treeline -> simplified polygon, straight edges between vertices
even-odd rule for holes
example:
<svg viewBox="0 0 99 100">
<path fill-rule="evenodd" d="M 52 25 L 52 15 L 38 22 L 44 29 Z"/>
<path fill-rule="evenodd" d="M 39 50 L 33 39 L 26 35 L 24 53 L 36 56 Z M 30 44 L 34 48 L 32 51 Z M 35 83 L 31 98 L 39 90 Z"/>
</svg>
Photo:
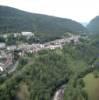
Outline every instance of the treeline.
<svg viewBox="0 0 99 100">
<path fill-rule="evenodd" d="M 44 34 L 42 35 L 37 35 L 37 34 L 34 36 L 24 36 L 18 33 L 17 32 L 17 36 L 16 36 L 12 33 L 6 34 L 6 37 L 5 37 L 1 35 L 0 37 L 0 41 L 2 44 L 2 42 L 7 44 L 5 45 L 17 45 L 21 43 L 26 43 L 30 44 L 37 43 L 43 43 L 55 40 L 56 39 L 58 39 L 62 38 L 57 36 L 55 37 L 45 36 Z M 19 34 L 19 35 L 18 36 L 18 34 Z M 45 39 L 45 37 L 46 37 L 46 38 Z"/>
</svg>

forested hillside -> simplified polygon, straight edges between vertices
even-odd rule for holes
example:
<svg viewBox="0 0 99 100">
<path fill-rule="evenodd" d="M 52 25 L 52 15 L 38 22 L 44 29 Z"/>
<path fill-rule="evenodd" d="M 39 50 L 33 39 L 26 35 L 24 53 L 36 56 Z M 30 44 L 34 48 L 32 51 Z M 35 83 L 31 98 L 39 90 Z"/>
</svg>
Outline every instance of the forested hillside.
<svg viewBox="0 0 99 100">
<path fill-rule="evenodd" d="M 99 34 L 99 16 L 95 16 L 97 17 L 93 18 L 87 26 L 88 30 L 92 33 Z"/>
<path fill-rule="evenodd" d="M 4 6 L 0 6 L 0 32 L 15 32 L 28 31 L 32 31 L 38 33 L 45 33 L 53 35 L 55 34 L 59 35 L 57 34 L 62 34 L 66 32 L 74 32 L 72 33 L 79 32 L 86 32 L 86 28 L 85 28 L 79 23 L 69 19 L 66 19 L 55 17 L 44 15 L 32 13 L 25 12 L 20 10 L 18 10 L 14 8 Z"/>
</svg>

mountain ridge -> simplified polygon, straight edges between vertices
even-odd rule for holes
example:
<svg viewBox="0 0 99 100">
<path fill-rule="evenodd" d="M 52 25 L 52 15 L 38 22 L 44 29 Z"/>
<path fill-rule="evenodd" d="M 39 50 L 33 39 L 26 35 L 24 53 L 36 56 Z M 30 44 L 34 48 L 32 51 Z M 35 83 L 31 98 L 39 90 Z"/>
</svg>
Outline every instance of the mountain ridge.
<svg viewBox="0 0 99 100">
<path fill-rule="evenodd" d="M 69 19 L 56 17 L 40 14 L 33 13 L 27 12 L 14 8 L 6 6 L 0 6 L 0 23 L 1 21 L 0 28 L 0 32 L 8 32 L 23 31 L 34 31 L 38 32 L 53 33 L 57 33 L 72 32 L 86 31 L 86 28 L 84 27 L 79 23 L 75 21 Z"/>
<path fill-rule="evenodd" d="M 99 24 L 99 16 L 94 17 L 92 20 L 91 20 L 87 26 L 87 28 L 91 33 L 98 34 L 99 32 L 99 26 L 98 28 Z"/>
</svg>

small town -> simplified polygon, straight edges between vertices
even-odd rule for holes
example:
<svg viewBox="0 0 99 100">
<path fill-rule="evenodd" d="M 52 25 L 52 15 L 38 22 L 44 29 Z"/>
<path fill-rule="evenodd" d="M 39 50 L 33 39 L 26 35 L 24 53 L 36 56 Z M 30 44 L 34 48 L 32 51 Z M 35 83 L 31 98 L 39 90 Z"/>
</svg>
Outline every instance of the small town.
<svg viewBox="0 0 99 100">
<path fill-rule="evenodd" d="M 63 45 L 66 43 L 74 42 L 75 44 L 79 42 L 79 40 L 80 36 L 78 35 L 69 35 L 71 36 L 67 38 L 57 39 L 53 41 L 47 42 L 42 44 L 40 43 L 33 43 L 31 44 L 27 43 L 23 43 L 16 45 L 12 45 L 8 46 L 7 44 L 2 42 L 1 44 L 0 42 L 0 73 L 4 73 L 2 72 L 12 69 L 13 67 L 16 62 L 14 59 L 14 52 L 17 51 L 18 56 L 21 57 L 28 53 L 34 53 L 39 51 L 42 50 L 50 49 L 51 50 L 58 48 L 62 49 Z M 34 36 L 35 35 L 31 32 L 22 32 L 22 36 L 23 35 L 29 38 L 30 36 Z M 18 33 L 14 33 L 15 37 L 20 34 Z M 2 36 L 7 37 L 7 35 L 5 34 Z"/>
<path fill-rule="evenodd" d="M 99 0 L 0 0 L 0 100 L 99 100 Z"/>
</svg>

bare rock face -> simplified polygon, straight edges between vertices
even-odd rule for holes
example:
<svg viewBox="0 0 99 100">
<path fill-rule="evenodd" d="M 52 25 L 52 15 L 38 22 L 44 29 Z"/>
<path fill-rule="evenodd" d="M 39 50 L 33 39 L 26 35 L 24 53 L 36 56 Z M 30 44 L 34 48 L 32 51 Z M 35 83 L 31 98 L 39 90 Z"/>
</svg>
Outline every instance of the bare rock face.
<svg viewBox="0 0 99 100">
<path fill-rule="evenodd" d="M 62 88 L 58 90 L 55 94 L 53 100 L 63 100 L 64 98 L 63 99 L 64 95 L 64 88 Z"/>
</svg>

